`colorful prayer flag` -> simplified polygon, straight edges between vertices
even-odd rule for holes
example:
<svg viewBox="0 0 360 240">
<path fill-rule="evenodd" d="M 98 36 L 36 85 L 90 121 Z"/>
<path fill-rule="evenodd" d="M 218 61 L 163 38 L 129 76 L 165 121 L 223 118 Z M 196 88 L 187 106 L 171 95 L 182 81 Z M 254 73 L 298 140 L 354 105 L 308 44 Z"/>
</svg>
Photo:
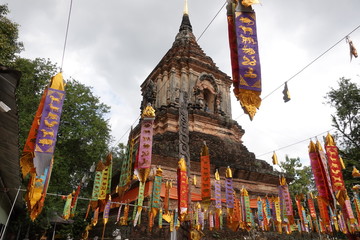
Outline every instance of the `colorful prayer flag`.
<svg viewBox="0 0 360 240">
<path fill-rule="evenodd" d="M 232 1 L 229 1 L 228 6 L 228 20 L 229 42 L 231 54 L 232 67 L 236 69 L 232 71 L 238 71 L 238 74 L 233 75 L 234 91 L 235 95 L 239 101 L 246 114 L 248 114 L 251 120 L 252 120 L 258 108 L 260 107 L 261 101 L 260 95 L 261 93 L 261 75 L 260 62 L 258 48 L 258 43 L 256 27 L 256 20 L 255 13 L 250 5 L 248 9 L 239 2 L 235 10 Z M 236 48 L 237 53 L 234 52 Z M 249 5 L 245 2 L 246 5 Z"/>
<path fill-rule="evenodd" d="M 181 222 L 183 222 L 188 212 L 188 190 L 189 192 L 188 185 L 188 180 L 186 163 L 184 157 L 181 157 L 178 163 L 178 168 L 177 173 L 178 179 L 177 183 L 178 197 L 178 206 L 179 218 Z"/>
<path fill-rule="evenodd" d="M 208 148 L 205 142 L 201 152 L 200 162 L 201 166 L 201 192 L 202 204 L 205 210 L 206 209 L 207 209 L 210 204 L 211 200 L 211 184 L 210 179 L 211 181 L 210 172 L 210 160 Z"/>
</svg>

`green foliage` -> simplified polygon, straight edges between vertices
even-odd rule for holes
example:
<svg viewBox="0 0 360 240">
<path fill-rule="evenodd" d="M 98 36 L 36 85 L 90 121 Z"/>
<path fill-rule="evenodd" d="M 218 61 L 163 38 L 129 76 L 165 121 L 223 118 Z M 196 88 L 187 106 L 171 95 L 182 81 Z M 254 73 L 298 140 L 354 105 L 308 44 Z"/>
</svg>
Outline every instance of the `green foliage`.
<svg viewBox="0 0 360 240">
<path fill-rule="evenodd" d="M 108 146 L 111 139 L 108 121 L 105 117 L 109 110 L 108 106 L 100 102 L 99 98 L 93 95 L 91 88 L 75 80 L 72 79 L 66 82 L 66 94 L 59 129 L 55 151 L 54 164 L 48 192 L 62 195 L 66 195 L 72 192 L 80 183 L 84 175 L 90 176 L 89 169 L 93 162 L 97 162 L 108 153 Z M 31 60 L 18 58 L 15 63 L 16 69 L 20 70 L 23 74 L 17 91 L 18 101 L 20 140 L 20 147 L 19 151 L 21 151 L 26 139 L 41 97 L 43 90 L 50 81 L 51 76 L 55 74 L 56 66 L 48 60 L 40 59 Z M 50 220 L 54 217 L 54 213 L 61 215 L 65 202 L 58 196 L 54 198 L 48 196 L 45 201 L 45 206 L 42 212 L 31 227 L 32 231 L 39 233 L 44 231 L 51 226 Z M 78 236 L 84 228 L 80 228 L 84 223 L 83 219 L 86 209 L 87 201 L 79 201 L 77 211 L 79 215 L 82 219 L 62 228 L 61 232 L 75 234 L 72 236 Z M 80 196 L 89 197 L 91 192 L 91 187 L 83 186 Z"/>
<path fill-rule="evenodd" d="M 335 114 L 332 115 L 332 122 L 337 131 L 336 138 L 336 143 L 340 150 L 340 153 L 346 166 L 346 170 L 343 173 L 344 178 L 347 188 L 350 189 L 356 182 L 356 181 L 351 174 L 353 167 L 360 169 L 360 114 L 360 89 L 358 85 L 343 77 L 339 79 L 337 89 L 332 88 L 327 94 L 326 99 L 328 104 L 335 109 Z"/>
<path fill-rule="evenodd" d="M 89 173 L 89 169 L 93 162 L 98 162 L 101 158 L 106 156 L 111 138 L 110 133 L 110 127 L 106 116 L 109 112 L 110 107 L 100 102 L 99 98 L 93 94 L 91 88 L 71 78 L 66 85 L 66 93 L 55 150 L 54 165 L 49 186 L 48 193 L 55 193 L 59 196 L 48 195 L 42 212 L 33 223 L 27 215 L 18 216 L 13 222 L 25 229 L 29 229 L 30 236 L 41 235 L 50 228 L 56 215 L 61 215 L 65 202 L 60 196 L 70 194 L 80 183 L 85 175 L 92 178 Z M 34 60 L 20 58 L 17 54 L 23 50 L 23 45 L 18 40 L 18 24 L 12 22 L 6 17 L 9 12 L 7 5 L 0 5 L 0 63 L 20 71 L 22 75 L 17 90 L 17 96 L 19 127 L 19 152 L 21 153 L 24 145 L 43 91 L 57 71 L 58 67 L 49 60 L 38 58 Z M 79 200 L 74 224 L 66 225 L 59 231 L 65 236 L 70 233 L 78 239 L 86 224 L 83 220 L 87 207 L 87 201 Z M 91 190 L 85 183 L 82 187 L 81 196 L 89 197 Z M 23 185 L 26 186 L 26 178 Z"/>
<path fill-rule="evenodd" d="M 289 184 L 289 189 L 292 199 L 294 199 L 295 195 L 301 194 L 305 194 L 315 189 L 313 175 L 312 171 L 310 166 L 305 166 L 301 163 L 299 158 L 289 158 L 286 154 L 285 161 L 280 163 L 279 165 L 281 169 L 289 178 L 293 179 Z"/>
<path fill-rule="evenodd" d="M 71 192 L 79 183 L 84 174 L 88 172 L 93 162 L 97 162 L 108 153 L 108 146 L 110 139 L 110 128 L 105 116 L 109 111 L 109 107 L 100 102 L 99 98 L 93 95 L 90 88 L 75 80 L 69 80 L 66 85 L 66 94 L 59 129 L 55 153 L 55 163 L 49 190 L 61 193 Z"/>
<path fill-rule="evenodd" d="M 126 150 L 127 146 L 122 143 L 119 143 L 118 145 L 111 150 L 113 154 L 113 170 L 120 170 L 122 166 L 122 162 L 127 159 L 127 154 Z"/>
<path fill-rule="evenodd" d="M 0 5 L 0 64 L 8 66 L 12 66 L 12 64 L 16 58 L 16 54 L 20 53 L 23 49 L 23 46 L 22 42 L 18 42 L 18 25 L 10 20 L 6 17 L 9 12 L 7 5 Z"/>
</svg>

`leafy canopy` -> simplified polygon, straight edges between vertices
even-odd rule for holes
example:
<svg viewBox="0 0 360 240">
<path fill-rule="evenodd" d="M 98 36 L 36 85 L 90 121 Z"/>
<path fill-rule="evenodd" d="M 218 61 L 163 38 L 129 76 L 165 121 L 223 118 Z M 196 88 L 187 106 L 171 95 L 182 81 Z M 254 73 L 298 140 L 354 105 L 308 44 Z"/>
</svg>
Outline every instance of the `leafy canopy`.
<svg viewBox="0 0 360 240">
<path fill-rule="evenodd" d="M 6 17 L 9 12 L 7 5 L 0 5 L 0 64 L 7 66 L 11 66 L 15 59 L 17 54 L 19 54 L 23 49 L 23 43 L 18 41 L 18 25 Z"/>
<path fill-rule="evenodd" d="M 312 171 L 310 166 L 303 166 L 299 158 L 289 158 L 286 154 L 285 161 L 281 162 L 280 163 L 279 165 L 281 169 L 289 178 L 293 179 L 289 184 L 289 188 L 290 194 L 293 200 L 295 197 L 295 195 L 304 194 L 306 195 L 307 193 L 312 191 L 315 189 Z"/>
</svg>

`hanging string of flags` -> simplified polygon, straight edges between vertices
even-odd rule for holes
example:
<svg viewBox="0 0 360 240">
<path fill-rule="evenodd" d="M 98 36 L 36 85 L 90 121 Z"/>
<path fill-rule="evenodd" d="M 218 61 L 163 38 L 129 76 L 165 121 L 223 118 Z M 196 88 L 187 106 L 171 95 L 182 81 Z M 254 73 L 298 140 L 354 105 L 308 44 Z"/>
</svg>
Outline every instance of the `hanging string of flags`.
<svg viewBox="0 0 360 240">
<path fill-rule="evenodd" d="M 265 231 L 269 231 L 273 225 L 279 233 L 290 233 L 294 231 L 306 232 L 315 231 L 323 233 L 331 233 L 335 231 L 341 231 L 345 233 L 352 233 L 360 230 L 359 221 L 359 199 L 358 194 L 359 188 L 354 188 L 354 197 L 352 201 L 355 208 L 355 212 L 352 208 L 351 200 L 345 188 L 341 173 L 343 165 L 334 140 L 330 134 L 326 135 L 325 152 L 319 142 L 310 141 L 309 154 L 318 192 L 317 200 L 318 206 L 318 215 L 311 195 L 306 196 L 298 195 L 295 200 L 298 213 L 293 214 L 292 201 L 285 178 L 281 177 L 279 183 L 279 196 L 251 198 L 245 186 L 238 194 L 233 189 L 232 170 L 228 167 L 224 178 L 225 184 L 225 199 L 221 198 L 221 179 L 217 170 L 214 177 L 215 181 L 214 199 L 211 195 L 211 191 L 208 187 L 210 156 L 205 142 L 201 154 L 201 183 L 202 189 L 201 200 L 188 205 L 188 179 L 185 160 L 181 158 L 179 162 L 177 188 L 178 209 L 169 209 L 169 191 L 173 188 L 170 182 L 162 183 L 162 170 L 158 167 L 154 180 L 149 180 L 150 170 L 139 170 L 139 166 L 145 166 L 151 159 L 144 158 L 147 154 L 138 146 L 135 168 L 139 182 L 138 189 L 138 196 L 133 200 L 137 203 L 131 205 L 129 201 L 111 202 L 111 189 L 112 155 L 108 155 L 105 162 L 100 161 L 97 165 L 91 201 L 85 218 L 89 217 L 89 212 L 93 209 L 93 215 L 91 223 L 85 230 L 88 231 L 99 222 L 99 214 L 103 212 L 104 228 L 108 222 L 110 208 L 119 207 L 116 224 L 127 225 L 131 222 L 135 225 L 141 224 L 141 210 L 148 207 L 142 205 L 146 197 L 150 198 L 149 218 L 148 223 L 151 230 L 155 224 L 158 212 L 157 226 L 161 228 L 165 220 L 170 226 L 170 231 L 175 231 L 185 221 L 192 221 L 194 228 L 191 233 L 195 236 L 199 236 L 206 227 L 210 230 L 227 228 L 236 231 L 240 229 L 249 230 L 259 226 Z M 71 218 L 75 213 L 76 205 L 80 191 L 80 184 L 76 191 L 66 197 L 63 215 L 65 219 Z M 140 135 L 146 142 L 137 141 L 144 146 L 151 143 L 152 132 L 146 132 L 152 127 L 153 123 L 151 119 L 141 131 L 146 135 Z M 144 111 L 143 117 L 154 117 L 154 110 L 149 106 Z M 130 168 L 130 179 L 134 168 L 130 166 L 122 169 L 121 176 L 125 174 L 127 180 Z M 152 181 L 153 187 L 150 195 L 145 195 L 145 185 Z M 160 205 L 161 189 L 161 185 L 165 185 L 165 192 L 164 203 Z M 135 144 L 132 138 L 129 144 L 129 152 L 133 150 Z M 353 177 L 360 177 L 359 171 L 354 167 Z M 121 195 L 135 187 L 132 183 Z M 130 206 L 133 206 L 133 215 L 129 216 Z M 277 159 L 275 152 L 273 158 L 275 163 Z M 122 205 L 124 208 L 122 217 L 121 215 Z M 222 211 L 222 207 L 226 207 L 226 212 Z M 133 158 L 133 153 L 127 156 Z M 336 209 L 338 204 L 341 209 Z M 214 201 L 214 205 L 208 203 Z"/>
<path fill-rule="evenodd" d="M 195 240 L 206 226 L 209 230 L 221 229 L 225 226 L 234 231 L 241 229 L 249 230 L 259 226 L 265 231 L 269 231 L 271 223 L 279 233 L 296 231 L 305 232 L 313 231 L 329 233 L 340 231 L 347 233 L 353 233 L 360 230 L 360 209 L 359 188 L 354 188 L 353 209 L 349 195 L 345 188 L 342 172 L 343 164 L 332 136 L 328 134 L 324 150 L 319 142 L 310 142 L 309 154 L 318 192 L 317 201 L 319 214 L 317 214 L 312 195 L 305 196 L 299 195 L 295 199 L 297 210 L 296 220 L 286 179 L 281 176 L 279 186 L 279 196 L 255 198 L 256 206 L 252 206 L 248 190 L 244 186 L 238 195 L 234 189 L 231 168 L 227 168 L 225 178 L 225 199 L 221 199 L 221 179 L 217 170 L 215 174 L 215 198 L 211 198 L 210 160 L 206 143 L 201 152 L 201 201 L 188 205 L 189 178 L 184 158 L 179 159 L 177 175 L 178 208 L 169 210 L 169 193 L 172 186 L 171 182 L 165 182 L 165 195 L 163 207 L 161 203 L 162 171 L 158 166 L 152 185 L 148 225 L 152 230 L 158 214 L 158 227 L 162 228 L 164 220 L 170 224 L 170 231 L 177 230 L 184 221 L 192 221 L 194 227 L 191 233 Z M 129 217 L 131 203 L 127 202 L 112 202 L 111 195 L 112 163 L 112 154 L 108 154 L 105 164 L 101 160 L 97 165 L 92 195 L 86 218 L 93 209 L 92 223 L 85 229 L 88 231 L 97 224 L 101 211 L 104 225 L 103 236 L 108 219 L 111 207 L 119 207 L 116 224 L 127 225 L 131 221 L 134 226 L 141 223 L 141 214 L 146 196 L 145 191 L 151 168 L 152 130 L 155 116 L 153 107 L 147 106 L 142 116 L 140 137 L 136 148 L 135 139 L 131 139 L 127 151 L 128 158 L 124 161 L 117 192 L 121 197 L 134 185 L 130 183 L 133 170 L 132 165 L 134 155 L 136 151 L 135 170 L 138 181 L 138 193 L 132 216 Z M 43 208 L 54 160 L 53 156 L 65 93 L 64 81 L 60 72 L 51 79 L 49 86 L 45 89 L 36 114 L 20 160 L 23 177 L 31 174 L 26 196 L 27 204 L 31 219 L 35 220 Z M 261 77 L 255 14 L 250 5 L 258 1 L 228 1 L 228 25 L 234 85 L 234 91 L 245 112 L 252 120 L 261 103 Z M 66 196 L 63 218 L 68 219 L 74 216 L 81 188 L 81 182 L 74 192 Z M 357 57 L 357 50 L 347 35 L 346 40 L 350 47 L 350 56 Z M 285 102 L 291 100 L 287 84 L 293 77 L 286 81 L 283 93 Z M 360 177 L 359 171 L 354 167 L 353 176 Z M 273 164 L 279 164 L 274 151 Z M 222 211 L 223 206 L 222 202 L 226 203 L 226 213 Z M 215 199 L 215 206 L 210 204 Z M 121 216 L 123 206 L 123 216 Z"/>
<path fill-rule="evenodd" d="M 315 198 L 312 193 L 305 195 L 297 194 L 295 199 L 291 199 L 288 183 L 285 177 L 279 176 L 278 195 L 272 196 L 250 196 L 248 190 L 243 186 L 239 193 L 234 190 L 232 182 L 232 171 L 228 166 L 225 176 L 221 179 L 217 170 L 214 175 L 215 191 L 210 201 L 215 203 L 209 205 L 201 199 L 191 202 L 191 206 L 187 205 L 187 178 L 186 164 L 183 158 L 180 159 L 178 169 L 177 196 L 178 208 L 169 209 L 169 190 L 173 187 L 167 182 L 162 182 L 161 176 L 162 172 L 159 167 L 153 180 L 153 189 L 148 197 L 149 201 L 148 228 L 152 229 L 155 225 L 161 229 L 166 223 L 170 231 L 176 231 L 184 221 L 190 221 L 192 227 L 190 235 L 196 239 L 204 234 L 205 229 L 211 230 L 228 229 L 233 231 L 244 230 L 249 231 L 258 227 L 263 231 L 271 231 L 275 229 L 278 233 L 289 234 L 295 231 L 304 233 L 315 232 L 329 234 L 336 232 L 342 232 L 346 234 L 351 234 L 360 231 L 360 211 L 359 186 L 353 188 L 353 196 L 351 200 L 345 188 L 341 173 L 342 169 L 340 158 L 337 153 L 338 149 L 332 136 L 327 134 L 324 149 L 319 142 L 310 142 L 309 155 L 318 193 Z M 119 208 L 115 224 L 126 225 L 133 223 L 141 224 L 137 209 L 143 203 L 133 205 L 133 216 L 129 218 L 130 204 L 123 202 L 111 202 L 110 206 Z M 161 186 L 165 187 L 164 203 L 157 205 L 161 190 Z M 92 227 L 98 223 L 99 207 L 93 213 Z M 359 171 L 355 167 L 353 173 L 354 177 L 360 177 Z M 223 200 L 220 181 L 224 181 L 224 198 Z M 208 156 L 203 147 L 202 154 Z M 120 211 L 125 208 L 122 217 Z M 160 215 L 156 218 L 155 211 Z M 221 210 L 226 207 L 225 213 Z M 107 213 L 103 213 L 105 219 Z M 316 206 L 314 200 L 318 201 Z M 91 226 L 85 230 L 89 231 Z"/>
</svg>

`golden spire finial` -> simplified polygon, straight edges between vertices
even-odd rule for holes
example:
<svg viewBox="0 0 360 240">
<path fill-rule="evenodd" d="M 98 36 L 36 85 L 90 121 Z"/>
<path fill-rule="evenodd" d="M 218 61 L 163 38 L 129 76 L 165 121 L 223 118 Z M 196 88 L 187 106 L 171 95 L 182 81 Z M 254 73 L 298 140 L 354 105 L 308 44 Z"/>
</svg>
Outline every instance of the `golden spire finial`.
<svg viewBox="0 0 360 240">
<path fill-rule="evenodd" d="M 232 178 L 233 176 L 232 177 L 232 172 L 229 166 L 228 166 L 226 170 L 226 178 Z"/>
<path fill-rule="evenodd" d="M 183 14 L 186 15 L 184 14 L 188 15 L 188 1 L 187 0 L 183 0 L 185 1 L 184 6 L 184 10 Z"/>
</svg>

